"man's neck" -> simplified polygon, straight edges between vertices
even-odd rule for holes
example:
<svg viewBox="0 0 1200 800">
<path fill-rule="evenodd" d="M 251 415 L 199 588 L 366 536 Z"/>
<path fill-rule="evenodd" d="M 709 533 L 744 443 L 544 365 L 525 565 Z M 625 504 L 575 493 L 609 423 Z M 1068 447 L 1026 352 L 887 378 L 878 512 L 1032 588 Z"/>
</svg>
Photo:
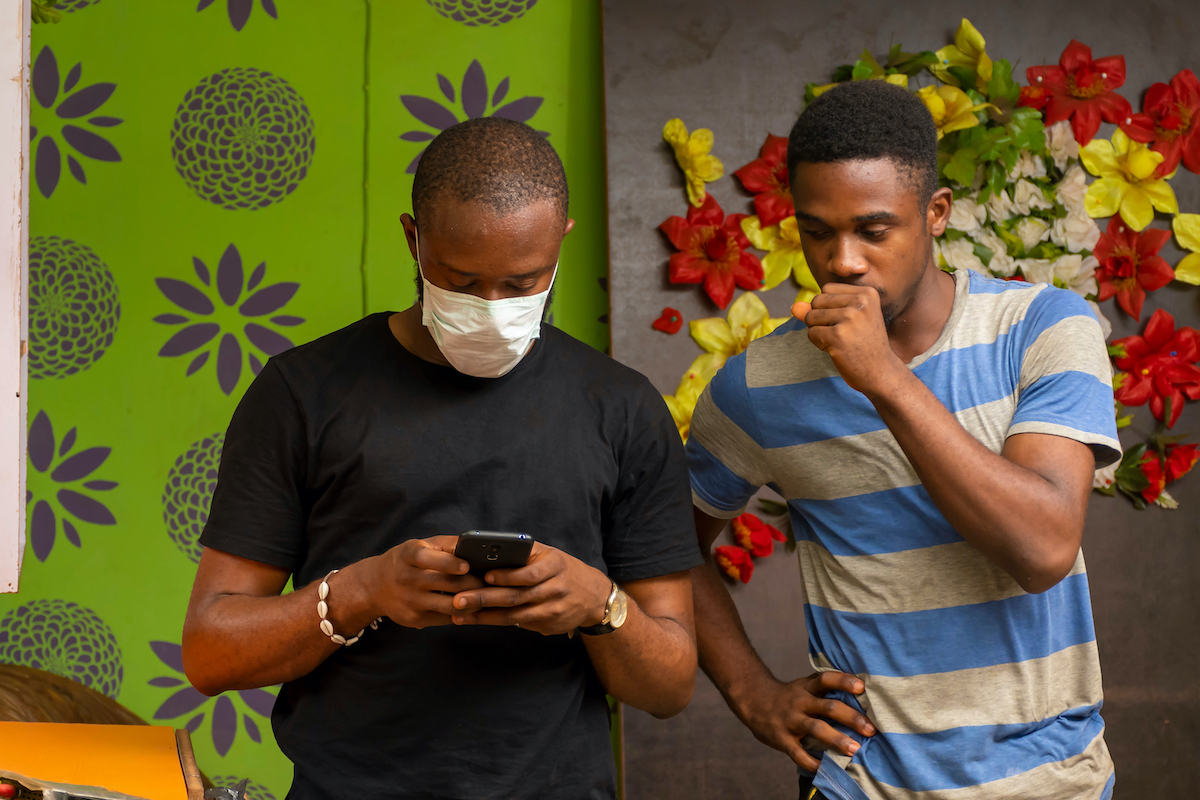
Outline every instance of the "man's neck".
<svg viewBox="0 0 1200 800">
<path fill-rule="evenodd" d="M 388 320 L 389 327 L 396 340 L 409 352 L 419 358 L 428 362 L 445 366 L 451 366 L 435 343 L 427 328 L 421 323 L 422 309 L 420 302 L 415 302 L 412 306 L 401 312 L 391 315 Z"/>
<path fill-rule="evenodd" d="M 955 277 L 932 265 L 926 271 L 911 302 L 892 322 L 888 332 L 891 348 L 903 362 L 907 363 L 928 350 L 939 338 L 951 314 L 955 296 Z"/>
</svg>

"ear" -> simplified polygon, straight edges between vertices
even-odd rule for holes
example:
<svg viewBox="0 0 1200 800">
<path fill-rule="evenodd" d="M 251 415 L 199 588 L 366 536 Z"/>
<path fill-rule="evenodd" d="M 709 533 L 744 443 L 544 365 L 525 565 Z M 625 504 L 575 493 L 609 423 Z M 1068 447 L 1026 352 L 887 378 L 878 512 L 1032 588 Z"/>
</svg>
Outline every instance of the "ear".
<svg viewBox="0 0 1200 800">
<path fill-rule="evenodd" d="M 953 200 L 953 195 L 951 189 L 943 187 L 935 191 L 930 200 L 926 214 L 927 230 L 934 238 L 943 234 L 949 221 Z"/>
<path fill-rule="evenodd" d="M 405 213 L 400 216 L 400 221 L 404 230 L 410 253 L 414 260 L 418 260 L 417 249 L 417 229 L 415 220 L 409 213 Z"/>
<path fill-rule="evenodd" d="M 575 219 L 567 218 L 566 225 L 563 233 L 564 237 L 572 231 L 575 225 Z"/>
</svg>

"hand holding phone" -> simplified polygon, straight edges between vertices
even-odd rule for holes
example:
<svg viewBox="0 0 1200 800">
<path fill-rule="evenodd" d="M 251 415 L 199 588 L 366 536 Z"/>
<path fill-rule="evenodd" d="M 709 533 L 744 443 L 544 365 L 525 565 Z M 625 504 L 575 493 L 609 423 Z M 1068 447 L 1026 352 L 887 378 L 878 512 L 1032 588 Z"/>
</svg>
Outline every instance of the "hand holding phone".
<svg viewBox="0 0 1200 800">
<path fill-rule="evenodd" d="M 468 563 L 470 573 L 481 576 L 494 569 L 516 569 L 527 565 L 534 542 L 534 538 L 527 534 L 519 533 L 480 531 L 467 531 L 459 535 L 454 555 Z"/>
</svg>

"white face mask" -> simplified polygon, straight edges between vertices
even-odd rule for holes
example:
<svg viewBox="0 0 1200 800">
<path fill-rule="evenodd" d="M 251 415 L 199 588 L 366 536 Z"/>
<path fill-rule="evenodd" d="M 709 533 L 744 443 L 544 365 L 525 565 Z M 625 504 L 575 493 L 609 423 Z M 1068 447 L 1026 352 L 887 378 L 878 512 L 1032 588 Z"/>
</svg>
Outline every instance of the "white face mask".
<svg viewBox="0 0 1200 800">
<path fill-rule="evenodd" d="M 418 241 L 418 263 L 423 287 L 422 324 L 428 328 L 436 344 L 452 366 L 463 374 L 486 378 L 502 377 L 514 368 L 528 351 L 534 339 L 540 337 L 540 327 L 546 303 L 556 277 L 557 263 L 548 289 L 535 295 L 489 300 L 466 293 L 449 291 L 433 285 L 426 279 L 420 266 Z"/>
</svg>

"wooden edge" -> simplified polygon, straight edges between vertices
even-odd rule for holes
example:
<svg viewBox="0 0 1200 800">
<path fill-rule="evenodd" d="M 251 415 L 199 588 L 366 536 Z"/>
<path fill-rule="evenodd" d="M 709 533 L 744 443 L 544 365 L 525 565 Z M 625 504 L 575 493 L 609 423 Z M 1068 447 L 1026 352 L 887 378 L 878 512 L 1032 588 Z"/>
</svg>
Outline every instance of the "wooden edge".
<svg viewBox="0 0 1200 800">
<path fill-rule="evenodd" d="M 180 762 L 187 791 L 188 800 L 203 800 L 204 794 L 204 788 L 200 771 L 196 762 L 190 738 L 190 732 L 186 729 L 176 729 L 175 734 Z"/>
</svg>

